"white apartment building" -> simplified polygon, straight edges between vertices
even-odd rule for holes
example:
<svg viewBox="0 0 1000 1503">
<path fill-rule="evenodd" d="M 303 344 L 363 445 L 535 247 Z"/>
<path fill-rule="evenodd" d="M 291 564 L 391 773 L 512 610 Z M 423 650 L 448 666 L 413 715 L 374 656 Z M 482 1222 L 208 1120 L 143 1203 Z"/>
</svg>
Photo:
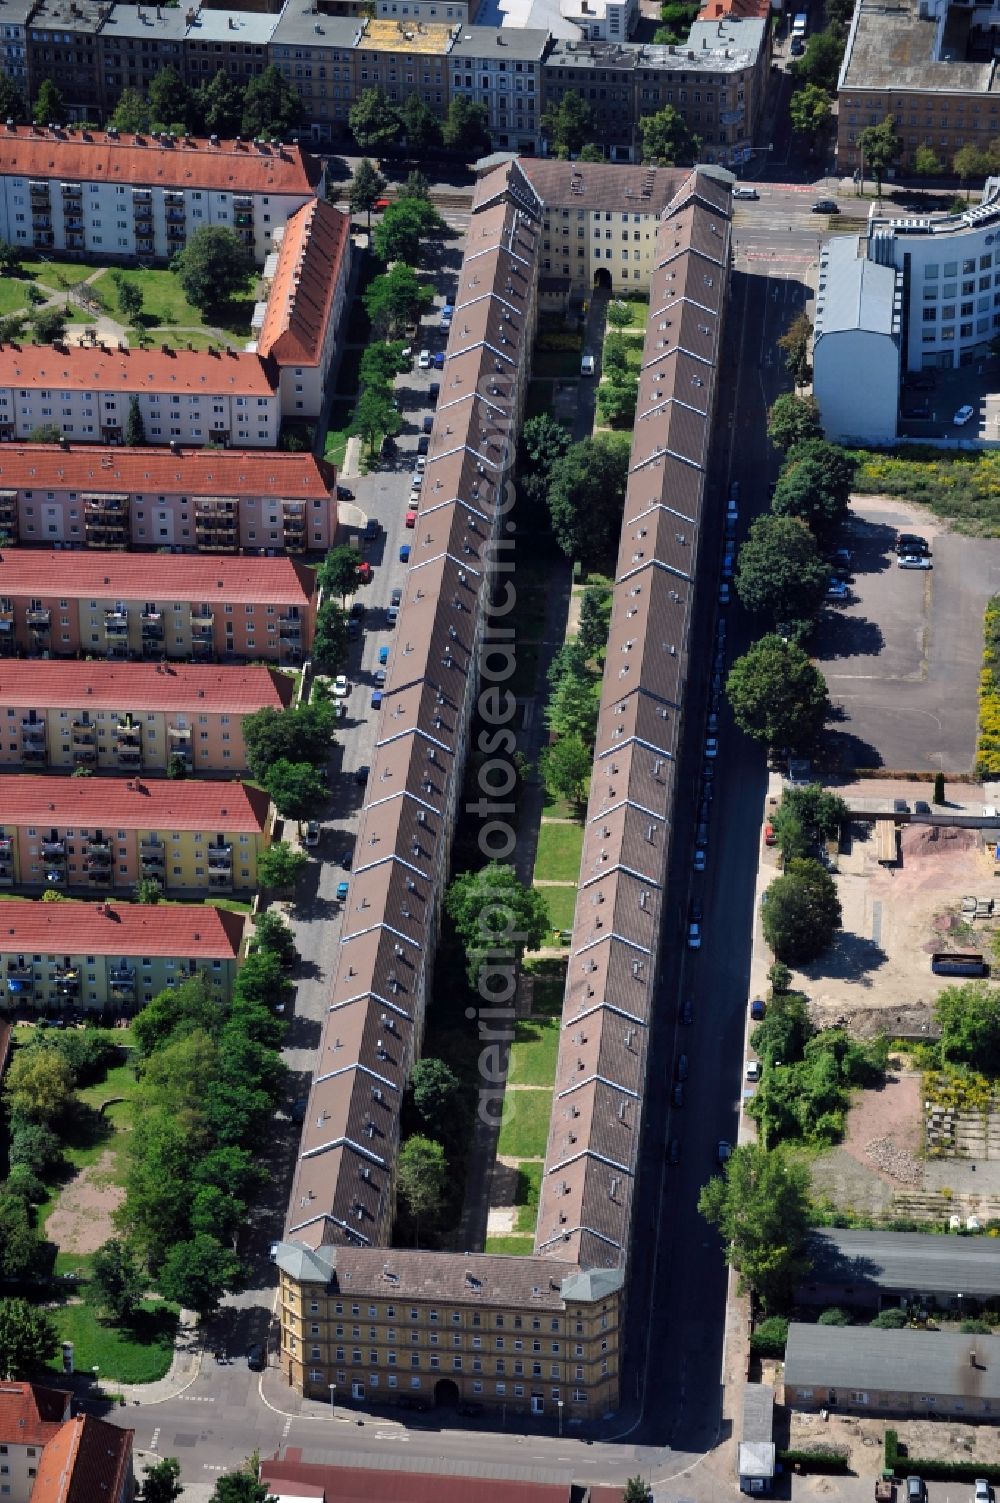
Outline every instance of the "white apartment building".
<svg viewBox="0 0 1000 1503">
<path fill-rule="evenodd" d="M 448 57 L 449 80 L 451 97 L 465 97 L 472 103 L 483 105 L 487 112 L 490 132 L 497 148 L 514 150 L 523 155 L 534 155 L 541 150 L 542 68 L 550 43 L 548 30 L 529 29 L 507 24 L 500 28 L 475 26 L 464 29 L 455 40 Z"/>
<path fill-rule="evenodd" d="M 272 247 L 274 233 L 299 208 L 323 190 L 322 168 L 296 146 L 185 137 L 180 139 L 59 128 L 0 126 L 0 237 L 15 245 L 50 252 L 75 252 L 104 258 L 168 260 L 197 228 L 219 224 L 235 230 L 254 262 L 262 264 Z"/>
<path fill-rule="evenodd" d="M 276 447 L 281 417 L 275 370 L 255 354 L 176 351 L 109 351 L 101 348 L 9 345 L 0 350 L 0 440 L 25 440 L 40 426 L 52 424 L 69 440 L 107 444 L 123 442 L 132 397 L 137 398 L 148 444 L 202 445 L 208 441 L 245 448 Z"/>
</svg>

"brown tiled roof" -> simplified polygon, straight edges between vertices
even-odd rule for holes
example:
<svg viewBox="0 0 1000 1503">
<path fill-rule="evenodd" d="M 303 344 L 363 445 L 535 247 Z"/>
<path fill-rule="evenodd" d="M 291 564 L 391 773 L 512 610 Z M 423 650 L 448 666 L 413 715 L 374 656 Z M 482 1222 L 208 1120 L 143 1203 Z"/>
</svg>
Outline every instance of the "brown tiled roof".
<svg viewBox="0 0 1000 1503">
<path fill-rule="evenodd" d="M 27 1382 L 6 1381 L 0 1383 L 0 1441 L 42 1446 L 57 1433 L 58 1429 L 69 1416 L 72 1397 L 70 1393 Z"/>
<path fill-rule="evenodd" d="M 324 1497 L 327 1503 L 470 1503 L 478 1497 L 488 1497 L 491 1503 L 572 1503 L 573 1490 L 569 1482 L 549 1483 L 512 1479 L 508 1476 L 487 1479 L 480 1476 L 481 1468 L 468 1475 L 327 1466 L 287 1459 L 262 1461 L 260 1479 L 273 1493 L 291 1497 Z M 620 1491 L 613 1500 L 609 1498 L 606 1503 L 622 1503 Z"/>
<path fill-rule="evenodd" d="M 163 147 L 153 137 L 121 133 L 117 140 L 100 131 L 74 132 L 27 126 L 0 130 L 0 175 L 75 182 L 98 181 L 120 182 L 135 187 L 194 188 L 248 194 L 312 195 L 320 174 L 319 163 L 295 145 L 261 149 L 247 143 L 221 141 L 214 145 L 204 138 L 186 138 Z"/>
<path fill-rule="evenodd" d="M 161 829 L 237 833 L 260 833 L 267 827 L 269 797 L 261 790 L 242 783 L 193 779 L 79 778 L 0 772 L 0 828 L 39 825 L 89 828 L 106 822 L 112 809 L 116 827 L 145 830 Z"/>
<path fill-rule="evenodd" d="M 67 902 L 57 905 L 34 899 L 5 901 L 0 918 L 0 953 L 7 954 L 31 950 L 40 953 L 93 954 L 129 956 L 148 955 L 232 960 L 237 958 L 244 928 L 244 915 L 206 905 Z M 114 822 L 115 812 L 106 808 L 105 823 Z"/>
<path fill-rule="evenodd" d="M 107 1500 L 111 1503 L 123 1496 L 131 1472 L 134 1431 L 116 1426 L 89 1415 L 79 1415 L 67 1421 L 43 1450 L 31 1494 L 32 1503 L 93 1503 L 97 1500 Z"/>
<path fill-rule="evenodd" d="M 118 709 L 129 707 L 152 711 L 193 710 L 249 714 L 267 705 L 279 710 L 291 704 L 295 681 L 289 676 L 264 667 L 235 665 L 219 666 L 192 664 L 117 663 L 108 661 L 6 660 L 0 663 L 0 705 L 16 707 Z"/>
<path fill-rule="evenodd" d="M 24 596 L 159 601 L 174 600 L 239 604 L 293 605 L 307 612 L 314 588 L 315 571 L 288 557 L 152 554 L 13 548 L 0 553 L 0 593 L 12 597 Z"/>
<path fill-rule="evenodd" d="M 688 672 L 693 595 L 721 339 L 721 315 L 729 252 L 728 188 L 705 172 L 685 173 L 658 231 L 622 527 L 557 1063 L 555 1096 L 536 1227 L 536 1252 L 580 1259 L 582 1267 L 623 1267 L 629 1253 L 634 1183 L 646 1080 L 646 1052 L 662 933 L 680 932 L 683 915 L 663 912 L 675 778 L 676 739 Z"/>
<path fill-rule="evenodd" d="M 265 316 L 256 345 L 261 357 L 273 357 L 279 365 L 316 365 L 320 361 L 333 298 L 340 279 L 340 266 L 349 248 L 349 217 L 330 204 L 316 198 L 293 214 L 285 225 L 275 273 L 268 296 Z"/>
<path fill-rule="evenodd" d="M 291 499 L 326 499 L 335 485 L 335 471 L 311 454 L 278 451 L 192 448 L 182 449 L 52 445 L 48 444 L 0 445 L 0 489 L 66 489 L 99 493 L 112 490 L 131 494 L 164 493 L 234 497 L 266 494 Z"/>
<path fill-rule="evenodd" d="M 53 388 L 57 390 L 92 390 L 130 394 L 148 391 L 213 395 L 275 396 L 277 376 L 273 368 L 256 354 L 229 352 L 217 354 L 207 351 L 172 351 L 131 349 L 111 351 L 80 346 L 20 345 L 5 344 L 0 350 L 0 388 Z"/>
<path fill-rule="evenodd" d="M 547 207 L 581 206 L 589 211 L 612 211 L 660 215 L 689 175 L 689 168 L 633 166 L 624 164 L 573 162 L 550 159 L 520 158 L 520 166 Z"/>
</svg>

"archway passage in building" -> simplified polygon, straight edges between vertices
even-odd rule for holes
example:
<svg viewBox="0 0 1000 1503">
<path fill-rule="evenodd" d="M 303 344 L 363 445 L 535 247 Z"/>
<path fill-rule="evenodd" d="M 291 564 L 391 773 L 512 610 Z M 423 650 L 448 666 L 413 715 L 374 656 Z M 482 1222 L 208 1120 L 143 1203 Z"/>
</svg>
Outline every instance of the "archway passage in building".
<svg viewBox="0 0 1000 1503">
<path fill-rule="evenodd" d="M 435 1406 L 444 1409 L 457 1409 L 460 1399 L 460 1390 L 454 1381 L 445 1378 L 438 1381 L 435 1386 L 434 1393 Z"/>
<path fill-rule="evenodd" d="M 599 267 L 595 270 L 594 277 L 594 290 L 606 291 L 610 293 L 612 290 L 612 278 L 609 269 L 605 267 Z"/>
</svg>

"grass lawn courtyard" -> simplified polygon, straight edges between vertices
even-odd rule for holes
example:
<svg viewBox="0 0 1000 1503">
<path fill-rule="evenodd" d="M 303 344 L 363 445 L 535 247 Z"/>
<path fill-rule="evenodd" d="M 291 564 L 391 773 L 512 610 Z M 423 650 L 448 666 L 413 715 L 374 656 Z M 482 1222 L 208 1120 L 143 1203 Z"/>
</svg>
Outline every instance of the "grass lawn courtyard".
<svg viewBox="0 0 1000 1503">
<path fill-rule="evenodd" d="M 151 1382 L 163 1377 L 170 1368 L 178 1319 L 178 1308 L 163 1301 L 143 1301 L 132 1328 L 118 1327 L 103 1321 L 88 1304 L 76 1301 L 49 1310 L 61 1341 L 72 1341 L 74 1345 L 74 1364 L 77 1372 L 87 1372 L 98 1366 L 100 1383 L 105 1386 L 117 1382 L 135 1384 Z M 61 1352 L 48 1364 L 51 1369 L 63 1373 Z"/>
<path fill-rule="evenodd" d="M 577 896 L 577 885 L 573 883 L 562 886 L 554 886 L 550 885 L 538 888 L 546 904 L 552 930 L 557 931 L 570 930 L 572 926 Z"/>
<path fill-rule="evenodd" d="M 574 883 L 578 881 L 584 834 L 582 823 L 561 823 L 542 821 L 539 831 L 534 873 L 535 881 L 562 881 Z"/>
<path fill-rule="evenodd" d="M 552 1089 L 508 1089 L 505 1094 L 502 1125 L 497 1149 L 501 1156 L 519 1159 L 543 1159 L 547 1143 L 552 1100 Z"/>
</svg>

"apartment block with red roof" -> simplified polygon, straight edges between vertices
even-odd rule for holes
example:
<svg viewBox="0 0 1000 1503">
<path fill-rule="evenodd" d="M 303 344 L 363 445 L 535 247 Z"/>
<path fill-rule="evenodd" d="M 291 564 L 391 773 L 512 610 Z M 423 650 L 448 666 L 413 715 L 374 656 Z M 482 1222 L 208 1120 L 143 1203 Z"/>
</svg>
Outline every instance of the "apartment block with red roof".
<svg viewBox="0 0 1000 1503">
<path fill-rule="evenodd" d="M 298 209 L 323 191 L 323 165 L 296 146 L 187 137 L 161 139 L 150 135 L 28 125 L 0 129 L 0 236 L 20 248 L 91 255 L 101 260 L 169 259 L 198 228 L 219 224 L 235 231 L 253 260 L 261 265 L 272 247 L 274 233 Z"/>
<path fill-rule="evenodd" d="M 332 467 L 308 453 L 228 449 L 72 446 L 31 444 L 0 446 L 0 533 L 23 545 L 73 548 L 193 551 L 254 554 L 324 552 L 333 544 L 337 530 L 336 475 Z"/>
<path fill-rule="evenodd" d="M 201 662 L 263 659 L 284 666 L 296 666 L 308 655 L 314 627 L 314 572 L 289 558 L 157 555 L 17 549 L 0 552 L 0 654 L 50 658 L 87 657 L 166 659 Z"/>
<path fill-rule="evenodd" d="M 50 1015 L 69 1010 L 129 1012 L 147 1003 L 160 992 L 201 973 L 220 1001 L 228 1000 L 236 974 L 245 921 L 244 915 L 206 905 L 75 903 L 56 905 L 36 899 L 5 901 L 0 930 L 0 974 L 7 999 Z M 97 851 L 108 845 L 111 832 L 98 830 L 89 845 Z"/>
<path fill-rule="evenodd" d="M 7 1381 L 0 1383 L 0 1471 L 0 1484 L 8 1490 L 2 1495 L 13 1503 L 27 1503 L 31 1497 L 44 1447 L 55 1438 L 70 1419 L 72 1398 L 70 1393 L 26 1382 Z"/>
<path fill-rule="evenodd" d="M 327 375 L 333 358 L 347 293 L 351 256 L 350 217 L 324 201 L 314 200 L 295 213 L 281 231 L 277 263 L 256 341 L 257 352 L 280 366 L 279 385 L 282 412 L 287 416 L 315 417 L 320 414 Z"/>
<path fill-rule="evenodd" d="M 67 771 L 83 766 L 102 771 L 165 774 L 173 758 L 180 757 L 189 771 L 238 777 L 247 771 L 242 731 L 242 718 L 266 706 L 279 710 L 291 704 L 295 686 L 292 676 L 262 666 L 6 660 L 0 662 L 0 768 Z"/>
<path fill-rule="evenodd" d="M 0 1495 L 14 1503 L 128 1503 L 135 1497 L 133 1458 L 134 1432 L 88 1415 L 72 1416 L 72 1394 L 30 1383 L 8 1382 L 0 1384 Z"/>
<path fill-rule="evenodd" d="M 235 444 L 240 447 L 276 447 L 281 419 L 276 367 L 261 360 L 255 353 L 226 351 L 118 350 L 99 347 L 7 344 L 0 349 L 0 439 L 26 440 L 38 425 L 52 423 L 70 440 L 121 444 L 133 397 L 138 403 L 147 441 L 156 444 Z"/>
<path fill-rule="evenodd" d="M 131 893 L 140 878 L 154 878 L 168 895 L 255 890 L 257 883 L 257 862 L 271 838 L 272 810 L 266 793 L 238 782 L 190 779 L 98 778 L 62 778 L 20 773 L 0 773 L 0 889 L 52 889 Z M 96 860 L 90 844 L 99 836 L 108 849 Z"/>
</svg>

